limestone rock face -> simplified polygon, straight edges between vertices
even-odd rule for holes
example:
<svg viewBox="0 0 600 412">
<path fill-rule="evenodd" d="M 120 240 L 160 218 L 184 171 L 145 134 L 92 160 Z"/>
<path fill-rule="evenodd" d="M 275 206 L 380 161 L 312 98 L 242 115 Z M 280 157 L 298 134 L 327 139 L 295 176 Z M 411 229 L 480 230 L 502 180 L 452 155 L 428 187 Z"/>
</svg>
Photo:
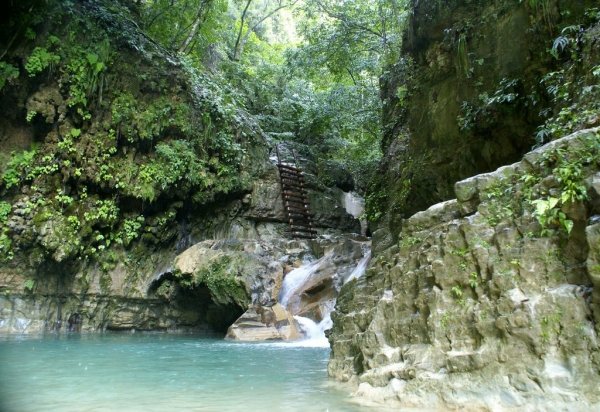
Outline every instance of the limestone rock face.
<svg viewBox="0 0 600 412">
<path fill-rule="evenodd" d="M 216 271 L 212 264 L 226 258 L 227 270 L 235 272 L 235 277 L 243 284 L 249 298 L 252 303 L 263 305 L 272 305 L 276 302 L 283 275 L 283 264 L 278 259 L 284 256 L 286 249 L 274 247 L 267 242 L 256 240 L 245 240 L 230 239 L 221 241 L 209 240 L 200 242 L 190 247 L 176 258 L 174 264 L 174 269 L 184 276 L 191 276 L 201 270 Z M 291 244 L 296 244 L 292 240 Z"/>
<path fill-rule="evenodd" d="M 436 205 L 405 220 L 398 241 L 375 256 L 365 276 L 342 287 L 333 316 L 334 326 L 329 335 L 332 351 L 328 369 L 330 377 L 358 384 L 358 395 L 397 403 L 407 407 L 477 410 L 543 410 L 547 409 L 590 410 L 600 407 L 599 293 L 600 271 L 600 210 L 595 202 L 595 178 L 600 168 L 600 130 L 596 128 L 576 133 L 528 153 L 522 161 L 487 174 L 479 175 L 456 184 L 457 199 Z M 566 190 L 551 172 L 567 164 L 580 166 L 581 175 L 574 180 L 585 187 L 588 196 L 581 200 L 557 204 L 552 211 L 544 209 Z M 540 220 L 552 214 L 558 219 L 542 225 Z"/>
<path fill-rule="evenodd" d="M 346 211 L 342 202 L 343 191 L 337 187 L 327 187 L 320 183 L 312 172 L 316 167 L 313 160 L 303 158 L 298 166 L 303 170 L 306 181 L 311 214 L 313 214 L 313 222 L 316 227 L 325 228 L 336 228 L 345 232 L 354 233 L 360 233 L 360 222 Z M 252 192 L 249 196 L 243 215 L 246 218 L 259 221 L 271 221 L 288 222 L 283 207 L 281 195 L 281 186 L 277 169 L 273 163 L 261 178 L 253 184 Z"/>
<path fill-rule="evenodd" d="M 226 337 L 226 339 L 245 341 L 288 340 L 294 340 L 298 339 L 302 336 L 299 330 L 298 323 L 293 317 L 282 305 L 278 303 L 270 307 L 257 305 L 249 309 L 229 327 Z"/>
<path fill-rule="evenodd" d="M 548 29 L 549 25 L 557 29 L 583 22 L 585 10 L 596 5 L 593 0 L 551 2 L 542 13 L 537 2 L 447 0 L 443 2 L 429 1 L 414 1 L 404 37 L 401 58 L 382 75 L 382 87 L 384 138 L 384 158 L 376 177 L 376 192 L 383 198 L 377 207 L 384 217 L 379 223 L 382 232 L 376 235 L 382 240 L 395 241 L 400 229 L 400 220 L 441 201 L 454 198 L 453 185 L 457 181 L 519 160 L 535 143 L 536 128 L 544 123 L 543 107 L 554 113 L 560 112 L 541 80 L 544 74 L 558 70 L 556 62 L 546 51 L 556 37 Z M 588 73 L 598 64 L 599 52 L 597 45 L 598 25 L 585 25 L 586 33 L 579 36 L 580 51 L 573 83 L 586 81 L 580 73 Z M 587 98 L 580 92 L 586 85 L 573 87 L 568 105 Z M 596 125 L 592 119 L 580 128 Z M 564 79 L 560 87 L 569 87 L 569 80 Z M 381 243 L 374 241 L 377 250 Z"/>
</svg>

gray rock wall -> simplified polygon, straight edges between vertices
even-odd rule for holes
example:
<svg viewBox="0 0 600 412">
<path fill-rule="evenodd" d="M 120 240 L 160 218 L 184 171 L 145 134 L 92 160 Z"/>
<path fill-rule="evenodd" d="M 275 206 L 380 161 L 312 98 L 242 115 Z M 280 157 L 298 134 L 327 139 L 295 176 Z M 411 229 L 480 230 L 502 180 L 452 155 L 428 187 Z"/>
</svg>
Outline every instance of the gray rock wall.
<svg viewBox="0 0 600 412">
<path fill-rule="evenodd" d="M 556 106 L 547 83 L 541 81 L 546 74 L 557 71 L 566 66 L 578 68 L 572 78 L 565 77 L 560 87 L 574 86 L 560 103 L 567 107 L 587 98 L 582 90 L 596 82 L 589 74 L 598 63 L 597 28 L 590 28 L 586 10 L 595 6 L 597 2 L 573 0 L 515 1 L 448 0 L 444 1 L 413 1 L 411 13 L 403 44 L 402 58 L 382 75 L 384 142 L 384 158 L 375 179 L 368 211 L 372 215 L 382 216 L 377 227 L 382 230 L 374 235 L 374 248 L 396 241 L 400 228 L 400 220 L 434 204 L 453 197 L 453 185 L 457 181 L 516 161 L 535 144 L 536 129 L 551 113 L 558 114 L 561 108 Z M 574 58 L 553 58 L 548 51 L 565 26 L 581 27 Z M 571 115 L 569 127 L 585 128 L 597 125 L 594 120 L 586 124 L 578 124 L 588 117 Z"/>
<path fill-rule="evenodd" d="M 516 409 L 521 410 L 589 410 L 600 405 L 600 353 L 598 346 L 600 310 L 600 205 L 599 201 L 600 135 L 597 128 L 573 134 L 527 154 L 521 162 L 457 183 L 455 189 L 457 199 L 438 204 L 405 220 L 398 242 L 375 256 L 364 278 L 343 287 L 333 316 L 334 326 L 329 336 L 332 348 L 328 371 L 333 378 L 358 384 L 358 395 L 424 408 L 458 408 L 470 410 Z M 541 203 L 562 196 L 568 189 L 561 171 L 566 165 L 581 172 L 570 182 L 584 187 L 587 196 L 579 201 L 559 203 L 554 209 L 556 220 L 541 226 L 536 214 Z M 572 221 L 572 229 L 568 235 L 565 222 Z"/>
</svg>

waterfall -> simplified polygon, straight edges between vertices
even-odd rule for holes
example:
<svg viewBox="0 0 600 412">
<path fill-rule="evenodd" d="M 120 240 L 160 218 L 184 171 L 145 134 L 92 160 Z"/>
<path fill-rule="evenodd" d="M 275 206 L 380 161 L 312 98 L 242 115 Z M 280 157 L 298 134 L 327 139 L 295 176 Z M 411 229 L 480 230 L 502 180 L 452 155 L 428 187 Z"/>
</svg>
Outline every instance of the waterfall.
<svg viewBox="0 0 600 412">
<path fill-rule="evenodd" d="M 279 297 L 279 302 L 289 311 L 293 314 L 294 303 L 290 303 L 290 299 L 301 293 L 309 287 L 311 281 L 314 282 L 316 277 L 324 274 L 321 270 L 331 264 L 332 253 L 330 253 L 317 260 L 306 264 L 289 272 L 284 279 Z M 309 318 L 298 315 L 294 316 L 299 326 L 305 337 L 301 342 L 301 346 L 322 347 L 329 347 L 329 342 L 324 332 L 332 327 L 331 313 L 335 305 L 335 299 L 331 299 L 321 303 L 321 311 L 323 319 L 318 323 Z M 370 249 L 364 247 L 364 254 L 350 274 L 345 280 L 344 284 L 352 279 L 360 278 L 364 273 L 371 257 Z"/>
<path fill-rule="evenodd" d="M 307 283 L 310 278 L 321 266 L 325 261 L 329 259 L 330 253 L 317 260 L 304 265 L 291 271 L 285 276 L 279 296 L 279 302 L 285 307 L 287 307 L 290 297 L 302 286 Z"/>
<path fill-rule="evenodd" d="M 344 282 L 345 284 L 353 279 L 357 279 L 364 275 L 367 266 L 371 258 L 371 252 L 372 251 L 368 250 L 352 272 L 346 279 Z"/>
<path fill-rule="evenodd" d="M 329 347 L 329 341 L 325 335 L 325 331 L 331 328 L 333 325 L 329 312 L 320 323 L 316 323 L 308 318 L 300 316 L 293 316 L 298 321 L 300 328 L 305 335 L 305 338 L 302 342 L 302 346 L 313 347 Z"/>
<path fill-rule="evenodd" d="M 354 218 L 359 219 L 361 227 L 361 235 L 365 236 L 367 231 L 367 222 L 363 215 L 365 204 L 364 199 L 357 194 L 353 192 L 343 192 L 341 201 L 343 206 L 348 214 L 352 215 Z"/>
<path fill-rule="evenodd" d="M 363 212 L 365 203 L 364 199 L 353 192 L 344 192 L 342 196 L 342 203 L 347 213 L 351 215 L 355 218 L 359 218 Z"/>
</svg>

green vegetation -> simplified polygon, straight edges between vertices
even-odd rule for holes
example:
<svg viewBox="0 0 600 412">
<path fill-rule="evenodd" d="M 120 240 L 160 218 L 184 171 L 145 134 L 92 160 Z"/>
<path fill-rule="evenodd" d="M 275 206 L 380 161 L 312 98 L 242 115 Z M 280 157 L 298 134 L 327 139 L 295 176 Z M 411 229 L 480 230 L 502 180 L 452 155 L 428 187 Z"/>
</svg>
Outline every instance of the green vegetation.
<svg viewBox="0 0 600 412">
<path fill-rule="evenodd" d="M 2 181 L 7 190 L 11 188 L 11 187 L 19 185 L 23 176 L 27 176 L 27 172 L 32 166 L 33 161 L 36 155 L 36 151 L 34 148 L 33 150 L 20 152 L 13 152 L 7 165 L 2 170 Z"/>
<path fill-rule="evenodd" d="M 20 73 L 18 68 L 6 62 L 0 61 L 0 92 L 8 82 L 9 83 L 18 78 Z"/>
<path fill-rule="evenodd" d="M 561 307 L 557 307 L 555 311 L 541 318 L 541 326 L 540 324 L 542 342 L 547 343 L 549 342 L 551 338 L 558 336 L 561 332 L 561 321 L 564 315 L 564 311 Z"/>
<path fill-rule="evenodd" d="M 409 14 L 407 1 L 386 0 L 341 2 L 330 0 L 181 1 L 157 0 L 127 4 L 100 1 L 95 9 L 75 2 L 41 4 L 35 13 L 47 12 L 44 18 L 16 14 L 6 29 L 13 29 L 15 38 L 0 60 L 0 91 L 11 92 L 16 83 L 36 93 L 17 114 L 35 133 L 36 146 L 12 153 L 0 167 L 0 251 L 6 260 L 18 250 L 37 247 L 57 259 L 101 259 L 113 248 L 131 248 L 135 242 L 154 244 L 171 240 L 173 223 L 191 210 L 199 210 L 247 190 L 252 177 L 251 149 L 266 133 L 270 143 L 291 141 L 318 157 L 317 174 L 322 183 L 333 183 L 326 169 L 334 164 L 352 176 L 356 190 L 367 194 L 366 217 L 379 221 L 392 205 L 410 201 L 411 186 L 432 183 L 419 180 L 429 155 L 407 158 L 394 188 L 376 172 L 381 155 L 382 130 L 390 126 L 381 123 L 380 79 L 396 64 L 410 78 L 411 59 L 400 59 L 402 33 Z M 583 21 L 554 28 L 548 56 L 556 65 L 540 79 L 552 101 L 542 114 L 546 122 L 537 135 L 541 143 L 587 124 L 598 111 L 598 64 L 579 77 L 587 40 L 580 35 L 600 18 L 597 8 L 589 8 Z M 535 175 L 521 185 L 526 189 L 518 197 L 510 186 L 489 189 L 488 222 L 493 225 L 510 218 L 527 206 L 545 229 L 571 231 L 573 224 L 564 208 L 586 197 L 581 181 L 585 165 L 575 159 L 565 163 L 547 161 L 560 186 L 560 193 L 533 193 L 540 181 Z M 492 126 L 494 119 L 534 98 L 522 92 L 522 78 L 501 78 L 486 92 L 475 92 L 464 103 L 457 120 L 463 133 L 474 133 Z M 464 77 L 469 78 L 484 65 L 470 50 L 475 44 L 471 24 L 452 31 L 450 52 Z M 548 1 L 528 0 L 526 6 L 536 21 L 555 25 Z M 6 227 L 19 201 L 25 236 L 16 236 Z M 413 91 L 403 83 L 395 84 L 389 97 L 403 107 Z M 399 240 L 402 247 L 418 245 L 420 239 L 408 236 Z M 576 105 L 573 99 L 579 89 L 583 97 Z"/>
<path fill-rule="evenodd" d="M 559 138 L 581 128 L 594 124 L 597 120 L 597 115 L 600 110 L 600 72 L 596 66 L 588 67 L 595 38 L 593 27 L 600 22 L 600 8 L 592 7 L 585 10 L 581 19 L 574 24 L 570 23 L 560 29 L 560 34 L 554 38 L 548 51 L 555 61 L 556 69 L 547 73 L 542 77 L 541 81 L 553 106 L 539 112 L 545 119 L 544 123 L 537 128 L 536 141 L 539 146 L 553 139 Z"/>
<path fill-rule="evenodd" d="M 222 305 L 234 303 L 240 307 L 246 308 L 249 302 L 249 298 L 244 285 L 240 277 L 242 273 L 242 265 L 231 257 L 226 255 L 219 255 L 212 258 L 209 263 L 201 267 L 190 277 L 179 274 L 175 274 L 179 278 L 181 286 L 192 288 L 201 285 L 205 285 L 210 291 L 213 302 Z"/>
<path fill-rule="evenodd" d="M 333 1 L 280 1 L 273 3 L 262 0 L 186 2 L 158 0 L 124 6 L 117 2 L 99 2 L 96 7 L 72 3 L 35 5 L 37 18 L 29 14 L 27 4 L 18 5 L 7 29 L 14 28 L 11 42 L 0 61 L 0 90 L 18 84 L 47 87 L 27 103 L 24 121 L 42 132 L 35 147 L 12 153 L 0 167 L 3 222 L 7 222 L 16 209 L 4 206 L 22 202 L 18 213 L 23 222 L 23 236 L 16 236 L 2 223 L 0 249 L 5 260 L 11 258 L 16 250 L 38 247 L 56 260 L 95 259 L 103 263 L 111 248 L 129 248 L 136 240 L 153 244 L 171 238 L 172 230 L 159 231 L 180 217 L 184 201 L 196 207 L 213 203 L 225 195 L 247 191 L 251 167 L 246 153 L 259 134 L 248 112 L 272 141 L 290 141 L 305 145 L 319 157 L 318 178 L 332 185 L 326 168 L 339 164 L 352 175 L 357 190 L 365 192 L 381 154 L 379 79 L 386 66 L 397 60 L 401 34 L 406 15 L 404 2 L 385 0 L 339 4 Z M 132 60 L 128 55 L 131 48 L 140 53 Z"/>
<path fill-rule="evenodd" d="M 25 65 L 25 68 L 29 76 L 32 77 L 42 72 L 48 68 L 52 72 L 54 68 L 60 61 L 60 56 L 49 51 L 45 48 L 41 47 L 36 47 L 32 52 L 27 61 Z"/>
<path fill-rule="evenodd" d="M 488 200 L 484 214 L 487 221 L 493 227 L 502 221 L 512 219 L 527 211 L 535 216 L 541 227 L 539 235 L 546 236 L 554 234 L 557 230 L 569 236 L 574 226 L 574 222 L 568 215 L 570 207 L 587 199 L 587 192 L 584 180 L 586 170 L 597 166 L 600 161 L 600 135 L 594 134 L 582 139 L 582 143 L 568 153 L 564 148 L 558 147 L 545 153 L 538 170 L 532 171 L 521 176 L 518 180 L 508 179 L 497 182 L 485 190 L 485 196 Z M 553 176 L 553 181 L 543 180 L 541 176 Z"/>
<path fill-rule="evenodd" d="M 36 283 L 35 280 L 31 279 L 26 279 L 23 285 L 24 290 L 27 292 L 32 292 L 34 288 Z"/>
</svg>

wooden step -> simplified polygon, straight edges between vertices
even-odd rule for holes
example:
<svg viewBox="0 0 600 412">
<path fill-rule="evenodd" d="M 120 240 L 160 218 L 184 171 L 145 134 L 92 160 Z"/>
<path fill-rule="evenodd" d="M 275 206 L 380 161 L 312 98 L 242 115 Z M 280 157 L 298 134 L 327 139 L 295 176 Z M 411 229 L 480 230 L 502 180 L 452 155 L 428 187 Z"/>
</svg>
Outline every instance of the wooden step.
<svg viewBox="0 0 600 412">
<path fill-rule="evenodd" d="M 283 168 L 279 170 L 280 175 L 281 174 L 286 174 L 294 176 L 303 176 L 304 174 L 301 169 L 292 170 L 292 169 L 287 168 Z"/>
<path fill-rule="evenodd" d="M 306 217 L 298 216 L 294 217 L 293 216 L 288 218 L 288 223 L 289 221 L 291 225 L 292 224 L 299 226 L 308 227 L 312 226 L 312 219 L 308 217 Z"/>
<path fill-rule="evenodd" d="M 285 209 L 289 208 L 293 210 L 309 210 L 308 202 L 304 199 L 292 198 L 288 197 L 283 199 L 283 205 Z"/>
<path fill-rule="evenodd" d="M 305 209 L 299 210 L 288 209 L 287 212 L 290 217 L 302 217 L 312 219 L 312 213 Z"/>
<path fill-rule="evenodd" d="M 309 239 L 313 239 L 316 237 L 316 233 L 314 234 L 307 234 L 289 231 L 287 233 L 296 238 Z"/>
<path fill-rule="evenodd" d="M 301 175 L 296 175 L 296 176 L 288 174 L 280 174 L 280 179 L 292 180 L 293 181 L 305 182 L 304 177 Z"/>
<path fill-rule="evenodd" d="M 285 208 L 288 211 L 292 212 L 296 212 L 304 214 L 308 214 L 310 213 L 308 209 L 305 205 L 299 206 L 301 205 L 286 205 Z"/>
<path fill-rule="evenodd" d="M 305 214 L 288 210 L 288 219 L 294 219 L 301 220 L 299 219 L 308 220 L 312 220 L 312 216 L 311 215 L 307 213 Z"/>
<path fill-rule="evenodd" d="M 304 203 L 308 203 L 308 201 L 306 193 L 300 191 L 296 191 L 290 190 L 287 187 L 282 195 L 285 201 L 289 198 L 295 198 L 291 200 L 296 200 Z"/>
<path fill-rule="evenodd" d="M 296 230 L 300 232 L 314 232 L 315 230 L 310 226 L 301 225 L 294 223 L 290 224 L 290 230 Z"/>
<path fill-rule="evenodd" d="M 304 182 L 289 180 L 291 179 L 281 179 L 281 181 L 283 185 L 287 185 L 292 187 L 296 187 L 304 189 L 305 187 Z"/>
<path fill-rule="evenodd" d="M 293 200 L 304 203 L 309 203 L 306 194 L 298 191 L 294 191 L 288 190 L 286 188 L 285 193 L 282 193 L 283 199 L 286 200 L 290 199 Z"/>
<path fill-rule="evenodd" d="M 287 198 L 289 199 L 284 199 L 284 207 L 289 208 L 293 210 L 307 210 L 308 212 L 308 201 L 305 199 L 293 199 Z"/>
<path fill-rule="evenodd" d="M 287 190 L 283 190 L 282 193 L 282 197 L 283 195 L 284 199 L 289 198 L 293 198 L 302 202 L 307 202 L 307 198 L 303 193 L 299 193 L 294 191 Z"/>
<path fill-rule="evenodd" d="M 307 197 L 305 193 L 299 191 L 295 191 L 287 189 L 282 190 L 282 197 L 283 195 L 284 199 L 289 198 L 295 198 L 293 199 L 304 203 L 308 203 Z"/>
<path fill-rule="evenodd" d="M 301 231 L 307 232 L 307 233 L 311 232 L 315 232 L 315 231 L 312 226 L 302 224 L 295 222 L 291 222 L 287 225 L 289 225 L 290 230 Z"/>
<path fill-rule="evenodd" d="M 307 208 L 309 205 L 307 201 L 307 200 L 284 199 L 284 206 L 287 207 L 289 206 L 303 208 Z"/>
<path fill-rule="evenodd" d="M 296 167 L 290 166 L 282 163 L 278 163 L 277 166 L 280 169 L 288 170 L 296 173 L 300 172 L 300 169 Z"/>
<path fill-rule="evenodd" d="M 290 231 L 294 231 L 308 233 L 316 233 L 316 230 L 312 229 L 314 228 L 299 225 L 291 224 L 290 223 L 289 229 L 290 227 Z"/>
</svg>

